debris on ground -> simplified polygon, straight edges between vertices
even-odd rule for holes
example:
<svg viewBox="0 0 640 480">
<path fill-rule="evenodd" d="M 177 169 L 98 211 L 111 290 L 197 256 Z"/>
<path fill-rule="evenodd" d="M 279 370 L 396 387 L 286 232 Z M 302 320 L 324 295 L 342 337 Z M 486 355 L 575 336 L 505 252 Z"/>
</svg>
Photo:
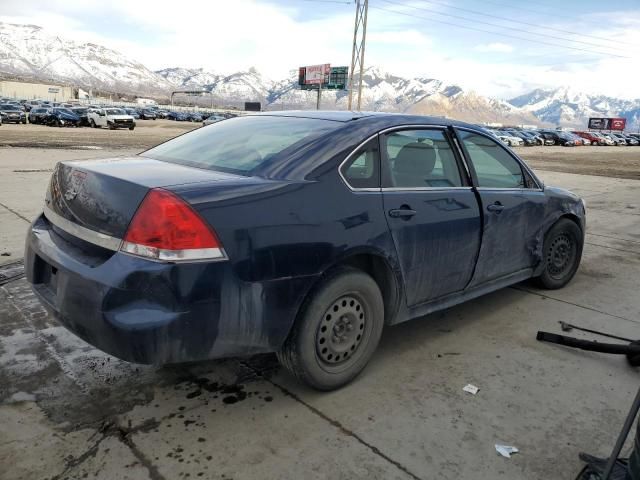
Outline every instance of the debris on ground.
<svg viewBox="0 0 640 480">
<path fill-rule="evenodd" d="M 463 386 L 463 391 L 464 391 L 473 395 L 475 395 L 478 393 L 479 389 L 480 388 L 476 386 L 471 384 L 467 384 L 464 388 Z"/>
<path fill-rule="evenodd" d="M 519 451 L 517 447 L 498 444 L 495 444 L 495 448 L 498 453 L 502 456 L 507 458 L 511 458 L 511 454 L 518 453 L 519 453 Z"/>
</svg>

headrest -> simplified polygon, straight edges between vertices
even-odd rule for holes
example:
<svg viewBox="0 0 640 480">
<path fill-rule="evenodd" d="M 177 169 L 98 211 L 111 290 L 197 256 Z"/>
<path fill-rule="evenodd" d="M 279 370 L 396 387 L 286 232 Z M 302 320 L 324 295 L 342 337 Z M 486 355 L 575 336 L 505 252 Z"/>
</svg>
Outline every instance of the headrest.
<svg viewBox="0 0 640 480">
<path fill-rule="evenodd" d="M 431 173 L 436 163 L 436 152 L 433 146 L 423 143 L 417 142 L 413 142 L 402 147 L 395 158 L 393 169 L 395 173 L 402 174 L 417 174 L 423 177 Z"/>
</svg>

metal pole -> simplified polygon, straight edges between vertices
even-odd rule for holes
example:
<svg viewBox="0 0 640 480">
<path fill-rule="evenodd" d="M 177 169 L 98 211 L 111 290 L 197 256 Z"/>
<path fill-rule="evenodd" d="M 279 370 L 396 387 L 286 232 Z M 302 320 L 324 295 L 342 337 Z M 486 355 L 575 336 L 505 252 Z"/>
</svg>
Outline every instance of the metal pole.
<svg viewBox="0 0 640 480">
<path fill-rule="evenodd" d="M 318 84 L 317 103 L 316 108 L 318 110 L 320 110 L 321 99 L 322 89 L 322 80 L 321 83 Z"/>
<path fill-rule="evenodd" d="M 640 389 L 639 389 L 626 420 L 612 453 L 608 460 L 607 464 L 602 477 L 603 480 L 608 480 L 618 457 L 640 408 Z"/>
<path fill-rule="evenodd" d="M 356 51 L 357 38 L 359 17 L 360 7 L 360 0 L 357 0 L 356 5 L 356 12 L 354 26 L 354 31 L 352 49 L 352 54 L 351 67 L 349 71 L 348 88 L 349 88 L 348 103 L 348 110 L 352 110 L 353 78 L 353 73 L 355 69 L 356 59 L 357 58 Z"/>
<path fill-rule="evenodd" d="M 368 0 L 364 0 L 364 13 L 363 34 L 361 47 L 360 70 L 359 76 L 358 95 L 357 110 L 360 111 L 361 109 L 361 105 L 362 85 L 363 79 L 362 79 L 364 67 L 364 61 L 366 38 L 367 19 L 368 11 Z"/>
</svg>

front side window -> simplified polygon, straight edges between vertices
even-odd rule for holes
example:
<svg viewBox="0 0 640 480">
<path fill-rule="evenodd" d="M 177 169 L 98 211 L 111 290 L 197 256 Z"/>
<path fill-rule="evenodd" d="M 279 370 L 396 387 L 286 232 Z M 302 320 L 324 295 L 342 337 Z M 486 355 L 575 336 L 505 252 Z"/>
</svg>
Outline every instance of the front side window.
<svg viewBox="0 0 640 480">
<path fill-rule="evenodd" d="M 389 174 L 384 186 L 399 188 L 433 188 L 462 187 L 462 182 L 456 159 L 450 144 L 443 130 L 425 130 L 404 130 L 391 133 L 384 137 L 384 147 L 386 155 L 386 168 Z"/>
<path fill-rule="evenodd" d="M 500 144 L 485 136 L 466 131 L 458 131 L 459 136 L 468 154 L 470 160 L 476 173 L 478 187 L 491 188 L 526 188 L 526 181 L 522 169 L 519 164 Z"/>
<path fill-rule="evenodd" d="M 380 178 L 378 138 L 377 137 L 368 142 L 362 147 L 346 162 L 341 166 L 341 173 L 348 184 L 353 188 L 378 188 L 380 185 Z"/>
</svg>

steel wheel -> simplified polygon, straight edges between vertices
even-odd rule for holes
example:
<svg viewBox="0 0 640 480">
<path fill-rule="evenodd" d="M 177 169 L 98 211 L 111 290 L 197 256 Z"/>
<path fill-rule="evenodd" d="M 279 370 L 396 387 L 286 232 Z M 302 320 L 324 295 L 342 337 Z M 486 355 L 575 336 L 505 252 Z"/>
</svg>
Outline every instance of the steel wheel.
<svg viewBox="0 0 640 480">
<path fill-rule="evenodd" d="M 360 302 L 354 295 L 350 294 L 342 297 L 335 301 L 331 307 L 324 314 L 316 334 L 316 352 L 323 363 L 330 365 L 336 365 L 347 361 L 356 351 L 360 345 L 365 332 L 365 325 L 367 320 L 365 310 Z"/>
<path fill-rule="evenodd" d="M 544 268 L 537 279 L 539 286 L 549 289 L 555 289 L 563 287 L 573 278 L 579 266 L 583 249 L 584 235 L 577 223 L 566 218 L 562 218 L 552 227 L 545 237 L 541 260 Z"/>
<path fill-rule="evenodd" d="M 278 354 L 278 358 L 284 366 L 300 380 L 319 390 L 331 390 L 340 387 L 355 378 L 364 368 L 373 354 L 378 344 L 384 324 L 384 304 L 380 290 L 374 279 L 362 271 L 349 266 L 340 266 L 330 271 L 315 288 L 301 307 L 300 313 L 289 335 Z"/>
<path fill-rule="evenodd" d="M 547 270 L 550 276 L 555 279 L 561 279 L 573 265 L 575 260 L 576 252 L 575 243 L 569 235 L 565 233 L 562 233 L 554 238 L 551 242 L 547 251 L 546 261 L 547 263 Z"/>
</svg>

